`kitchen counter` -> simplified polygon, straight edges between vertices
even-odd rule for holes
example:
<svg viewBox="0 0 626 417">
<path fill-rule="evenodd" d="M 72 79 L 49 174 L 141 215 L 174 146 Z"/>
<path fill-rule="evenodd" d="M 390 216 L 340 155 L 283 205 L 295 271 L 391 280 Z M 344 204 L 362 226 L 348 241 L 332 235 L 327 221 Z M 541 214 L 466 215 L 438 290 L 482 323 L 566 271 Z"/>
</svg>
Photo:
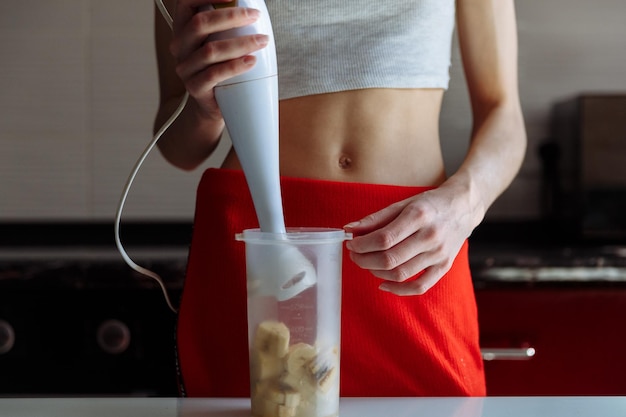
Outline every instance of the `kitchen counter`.
<svg viewBox="0 0 626 417">
<path fill-rule="evenodd" d="M 626 417 L 626 397 L 487 397 L 478 398 L 343 398 L 340 405 L 340 417 L 379 417 L 386 416 L 409 417 L 539 417 Z M 15 398 L 13 399 L 0 399 L 0 417 L 61 417 L 128 417 L 250 417 L 249 399 L 193 399 L 159 398 Z"/>
</svg>

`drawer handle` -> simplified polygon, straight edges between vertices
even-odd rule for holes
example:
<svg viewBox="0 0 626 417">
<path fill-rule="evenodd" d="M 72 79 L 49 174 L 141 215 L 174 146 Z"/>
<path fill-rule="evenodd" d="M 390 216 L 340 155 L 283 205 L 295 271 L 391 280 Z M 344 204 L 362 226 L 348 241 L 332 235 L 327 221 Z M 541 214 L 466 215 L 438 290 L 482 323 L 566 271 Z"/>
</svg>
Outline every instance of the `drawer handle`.
<svg viewBox="0 0 626 417">
<path fill-rule="evenodd" d="M 484 361 L 503 360 L 529 360 L 534 356 L 536 352 L 534 348 L 530 347 L 526 347 L 524 348 L 482 348 L 481 351 L 482 357 Z"/>
<path fill-rule="evenodd" d="M 10 323 L 4 320 L 0 320 L 0 355 L 6 354 L 10 352 L 14 346 L 15 340 L 15 333 L 13 328 Z"/>
</svg>

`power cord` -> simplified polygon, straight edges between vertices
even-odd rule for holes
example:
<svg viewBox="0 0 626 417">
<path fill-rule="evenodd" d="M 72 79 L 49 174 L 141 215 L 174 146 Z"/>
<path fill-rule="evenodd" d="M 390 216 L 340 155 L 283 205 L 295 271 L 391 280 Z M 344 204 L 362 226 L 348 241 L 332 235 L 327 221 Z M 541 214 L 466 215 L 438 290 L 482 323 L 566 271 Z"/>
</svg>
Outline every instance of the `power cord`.
<svg viewBox="0 0 626 417">
<path fill-rule="evenodd" d="M 158 141 L 165 132 L 178 117 L 186 106 L 189 95 L 186 91 L 178 107 L 170 117 L 156 133 L 135 164 L 126 182 L 117 209 L 115 219 L 115 242 L 118 249 L 124 260 L 132 269 L 157 281 L 163 293 L 166 302 L 169 308 L 176 314 L 177 310 L 173 305 L 171 301 L 166 287 L 162 279 L 158 274 L 135 263 L 130 257 L 124 248 L 120 236 L 120 227 L 122 212 L 128 195 L 133 182 L 137 174 L 143 163 Z M 155 0 L 155 4 L 171 29 L 173 24 L 173 20 L 162 0 Z"/>
</svg>

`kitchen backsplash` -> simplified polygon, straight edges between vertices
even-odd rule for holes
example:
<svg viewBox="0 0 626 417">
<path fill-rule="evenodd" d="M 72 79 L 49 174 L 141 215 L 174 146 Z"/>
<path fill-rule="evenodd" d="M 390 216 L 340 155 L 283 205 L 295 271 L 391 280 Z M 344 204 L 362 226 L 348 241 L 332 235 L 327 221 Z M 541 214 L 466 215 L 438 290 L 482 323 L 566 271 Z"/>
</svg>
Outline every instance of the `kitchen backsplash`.
<svg viewBox="0 0 626 417">
<path fill-rule="evenodd" d="M 123 187 L 131 168 L 151 138 L 152 122 L 158 99 L 153 33 L 154 10 L 152 0 L 46 0 L 0 2 L 0 222 L 15 220 L 112 220 Z M 494 205 L 487 219 L 535 219 L 539 217 L 541 169 L 537 155 L 537 145 L 550 135 L 549 118 L 553 103 L 587 92 L 626 92 L 626 27 L 623 23 L 626 7 L 624 0 L 547 0 L 518 2 L 520 91 L 529 139 L 528 154 L 522 170 L 512 185 Z M 202 169 L 190 173 L 180 171 L 167 164 L 155 150 L 147 160 L 131 191 L 124 214 L 126 219 L 185 220 L 193 217 L 195 191 Z M 441 128 L 444 155 L 451 172 L 460 163 L 466 150 L 471 124 L 471 116 L 458 48 L 455 42 L 453 53 L 450 88 L 444 100 Z M 205 167 L 218 165 L 228 146 L 225 142 Z"/>
</svg>

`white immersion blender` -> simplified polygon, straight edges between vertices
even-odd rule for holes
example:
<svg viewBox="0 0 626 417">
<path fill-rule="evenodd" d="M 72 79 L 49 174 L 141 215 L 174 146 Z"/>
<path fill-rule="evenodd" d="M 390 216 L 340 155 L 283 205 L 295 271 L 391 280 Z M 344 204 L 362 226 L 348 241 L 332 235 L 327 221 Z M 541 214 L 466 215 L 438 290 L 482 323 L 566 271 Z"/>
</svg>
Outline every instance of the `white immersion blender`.
<svg viewBox="0 0 626 417">
<path fill-rule="evenodd" d="M 222 40 L 247 35 L 264 34 L 269 36 L 267 47 L 253 53 L 256 58 L 256 65 L 247 72 L 221 82 L 213 89 L 234 148 L 241 164 L 252 198 L 261 232 L 284 235 L 284 244 L 273 239 L 262 255 L 247 260 L 249 288 L 250 295 L 273 295 L 280 301 L 290 299 L 317 282 L 315 268 L 299 249 L 290 244 L 285 228 L 280 185 L 279 162 L 278 89 L 276 50 L 271 22 L 264 0 L 239 0 L 207 6 L 204 10 L 225 7 L 245 7 L 259 10 L 261 15 L 253 24 L 210 35 L 209 40 Z"/>
</svg>

